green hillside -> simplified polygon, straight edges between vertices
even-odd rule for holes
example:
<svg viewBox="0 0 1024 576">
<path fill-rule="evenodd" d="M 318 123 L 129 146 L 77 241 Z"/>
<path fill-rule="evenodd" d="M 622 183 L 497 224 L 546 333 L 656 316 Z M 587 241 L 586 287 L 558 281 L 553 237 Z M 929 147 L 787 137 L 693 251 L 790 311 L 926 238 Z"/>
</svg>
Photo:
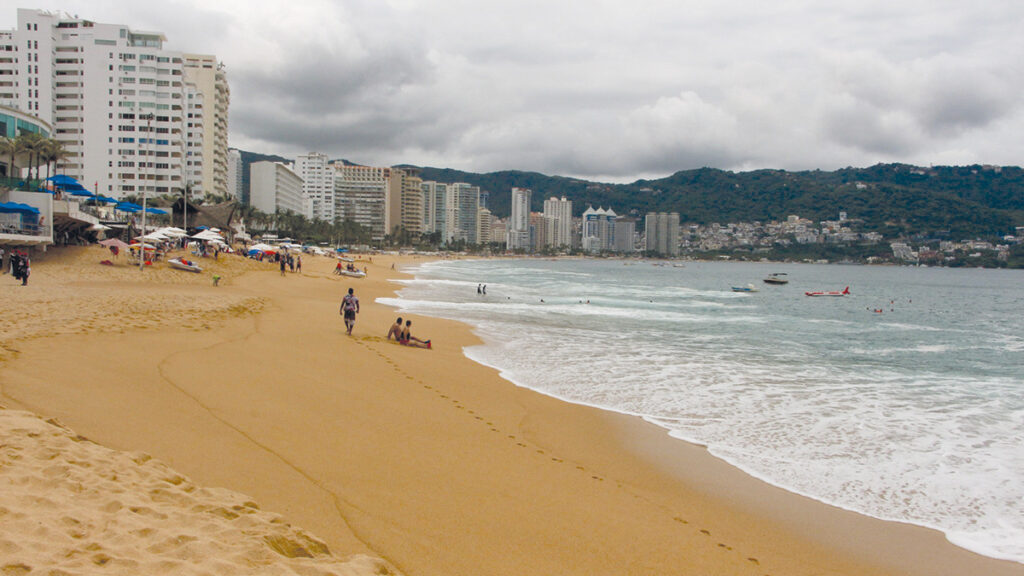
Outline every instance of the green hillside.
<svg viewBox="0 0 1024 576">
<path fill-rule="evenodd" d="M 527 172 L 511 171 L 477 174 L 446 169 L 421 168 L 422 179 L 446 182 L 467 182 L 489 192 L 488 207 L 501 218 L 509 214 L 510 189 L 515 186 L 533 189 L 532 209 L 540 212 L 545 198 L 563 195 L 574 202 L 574 211 L 578 216 L 588 205 L 610 207 L 619 214 L 642 215 L 651 211 L 678 211 L 682 221 L 699 224 L 782 220 L 792 213 L 816 221 L 835 219 L 842 210 L 852 219 L 864 220 L 864 231 L 878 231 L 890 237 L 902 234 L 957 238 L 1000 236 L 1013 233 L 1015 226 L 1024 226 L 1024 170 L 1017 167 L 987 167 L 977 166 L 921 168 L 902 164 L 886 164 L 863 168 L 848 168 L 835 171 L 792 172 L 777 170 L 734 172 L 707 168 L 681 171 L 663 179 L 638 181 L 631 184 L 604 184 Z"/>
</svg>

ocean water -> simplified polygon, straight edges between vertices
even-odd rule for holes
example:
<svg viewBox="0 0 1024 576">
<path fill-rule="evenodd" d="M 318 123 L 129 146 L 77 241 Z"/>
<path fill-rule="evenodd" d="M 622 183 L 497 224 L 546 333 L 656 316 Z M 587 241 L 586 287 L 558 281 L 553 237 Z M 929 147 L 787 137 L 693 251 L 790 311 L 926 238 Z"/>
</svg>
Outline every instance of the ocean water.
<svg viewBox="0 0 1024 576">
<path fill-rule="evenodd" d="M 402 282 L 398 298 L 380 300 L 408 312 L 460 320 L 471 324 L 486 344 L 465 350 L 469 358 L 494 367 L 514 383 L 564 400 L 640 416 L 666 429 L 672 436 L 707 446 L 711 453 L 774 485 L 874 517 L 908 522 L 942 530 L 953 543 L 988 556 L 1024 562 L 1024 271 L 711 262 L 657 265 L 632 260 L 529 260 L 434 261 L 411 270 L 416 278 Z M 804 291 L 841 290 L 848 285 L 852 294 L 842 298 L 809 298 Z M 789 285 L 769 286 L 760 280 L 771 272 L 787 272 Z M 759 292 L 735 293 L 729 287 L 753 284 Z M 486 284 L 486 295 L 476 294 L 480 283 Z"/>
</svg>

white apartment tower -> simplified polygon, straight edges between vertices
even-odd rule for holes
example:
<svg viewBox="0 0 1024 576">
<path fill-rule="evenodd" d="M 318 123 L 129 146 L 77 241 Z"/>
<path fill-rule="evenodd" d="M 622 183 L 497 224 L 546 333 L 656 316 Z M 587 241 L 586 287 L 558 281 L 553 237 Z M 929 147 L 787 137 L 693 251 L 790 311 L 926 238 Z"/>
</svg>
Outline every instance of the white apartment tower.
<svg viewBox="0 0 1024 576">
<path fill-rule="evenodd" d="M 600 208 L 596 210 L 590 207 L 582 215 L 582 249 L 587 252 L 596 253 L 613 250 L 615 243 L 615 221 L 617 216 L 611 208 L 607 210 Z"/>
<path fill-rule="evenodd" d="M 309 220 L 321 220 L 333 223 L 335 216 L 335 186 L 334 179 L 337 172 L 331 164 L 325 154 L 314 152 L 308 154 L 297 156 L 294 165 L 294 170 L 303 181 L 303 191 L 306 197 L 307 205 L 303 213 Z"/>
<path fill-rule="evenodd" d="M 425 234 L 439 233 L 442 239 L 447 238 L 446 231 L 446 209 L 447 184 L 431 181 L 421 182 L 423 206 L 423 220 L 422 229 Z"/>
<path fill-rule="evenodd" d="M 561 247 L 572 247 L 572 202 L 563 197 L 559 198 L 552 197 L 544 202 L 544 218 L 546 246 Z"/>
<path fill-rule="evenodd" d="M 205 64 L 214 62 L 214 56 L 187 56 L 162 48 L 166 39 L 161 32 L 135 31 L 124 25 L 106 24 L 40 10 L 18 9 L 18 29 L 0 33 L 0 43 L 5 49 L 0 59 L 0 102 L 47 122 L 54 128 L 53 136 L 63 143 L 68 155 L 59 165 L 60 171 L 75 178 L 96 192 L 116 197 L 143 192 L 180 194 L 188 186 L 195 191 L 226 192 L 228 91 L 223 67 L 208 70 Z M 187 73 L 186 58 L 199 66 Z"/>
<path fill-rule="evenodd" d="M 376 242 L 382 242 L 387 231 L 386 224 L 387 198 L 390 187 L 391 169 L 378 167 L 343 165 L 335 162 L 335 217 L 337 222 L 350 221 L 365 227 L 371 231 L 371 237 Z"/>
<path fill-rule="evenodd" d="M 387 228 L 390 234 L 402 228 L 405 232 L 415 235 L 421 234 L 423 230 L 423 202 L 422 181 L 416 169 L 394 167 L 390 168 L 390 179 L 387 205 Z"/>
<path fill-rule="evenodd" d="M 243 172 L 244 167 L 241 156 L 240 151 L 236 149 L 231 149 L 228 151 L 227 164 L 227 176 L 228 196 L 241 203 L 245 202 L 243 186 L 244 179 Z"/>
<path fill-rule="evenodd" d="M 512 250 L 521 250 L 530 251 L 531 247 L 530 238 L 530 208 L 532 193 L 529 189 L 513 187 L 511 193 L 510 215 L 507 225 L 507 249 Z"/>
<path fill-rule="evenodd" d="M 227 182 L 228 160 L 228 111 L 230 100 L 230 92 L 223 64 L 218 63 L 215 56 L 190 54 L 182 54 L 184 79 L 195 88 L 195 94 L 191 96 L 188 117 L 188 127 L 196 131 L 199 137 L 197 142 L 192 143 L 188 151 L 189 163 L 196 169 L 192 172 L 200 178 L 200 191 L 224 196 L 230 193 Z"/>
<path fill-rule="evenodd" d="M 478 235 L 479 229 L 480 188 L 466 183 L 453 183 L 447 185 L 446 210 L 446 242 L 464 241 L 468 244 L 476 244 L 480 242 Z"/>
<path fill-rule="evenodd" d="M 301 179 L 287 164 L 275 162 L 262 161 L 250 164 L 250 204 L 256 209 L 268 214 L 290 212 L 301 215 L 305 205 Z"/>
</svg>

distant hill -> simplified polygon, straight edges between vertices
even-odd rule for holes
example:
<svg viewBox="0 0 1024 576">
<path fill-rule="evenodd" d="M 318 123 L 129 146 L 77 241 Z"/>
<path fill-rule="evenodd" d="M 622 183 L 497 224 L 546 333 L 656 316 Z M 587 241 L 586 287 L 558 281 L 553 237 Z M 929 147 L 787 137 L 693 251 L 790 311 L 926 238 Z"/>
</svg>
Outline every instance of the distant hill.
<svg viewBox="0 0 1024 576">
<path fill-rule="evenodd" d="M 579 216 L 588 206 L 612 208 L 616 213 L 640 218 L 652 211 L 680 212 L 681 222 L 700 224 L 783 220 L 792 213 L 813 221 L 836 220 L 841 210 L 851 219 L 864 221 L 863 231 L 878 231 L 888 237 L 903 235 L 958 239 L 1000 236 L 1014 233 L 1014 227 L 1024 226 L 1024 170 L 1019 167 L 965 166 L 918 167 L 904 164 L 880 164 L 864 168 L 846 168 L 834 171 L 805 171 L 763 170 L 735 172 L 709 168 L 680 171 L 668 177 L 625 184 L 610 184 L 522 171 L 501 171 L 482 174 L 435 167 L 416 167 L 424 181 L 465 182 L 480 187 L 487 195 L 487 206 L 495 216 L 508 217 L 512 186 L 532 189 L 532 210 L 541 211 L 546 198 L 564 196 L 573 202 L 573 214 Z M 244 168 L 244 190 L 249 191 L 249 163 L 262 160 L 290 162 L 282 157 L 241 151 Z"/>
<path fill-rule="evenodd" d="M 579 216 L 588 205 L 610 207 L 618 214 L 641 216 L 652 211 L 678 211 L 683 222 L 699 224 L 782 220 L 792 213 L 816 221 L 837 219 L 840 210 L 847 212 L 848 218 L 865 221 L 864 230 L 881 232 L 887 236 L 916 235 L 961 239 L 979 236 L 1000 236 L 1014 232 L 1014 226 L 1024 226 L 1024 170 L 1018 167 L 991 167 L 975 166 L 922 168 L 903 164 L 881 164 L 866 168 L 847 168 L 835 171 L 802 171 L 765 170 L 734 172 L 708 168 L 681 171 L 662 179 L 637 181 L 631 184 L 604 184 L 528 172 L 508 171 L 480 174 L 425 167 L 420 169 L 423 180 L 471 183 L 489 192 L 488 206 L 495 215 L 508 216 L 511 187 L 532 188 L 532 210 L 541 211 L 545 198 L 564 195 L 574 202 L 574 213 Z"/>
</svg>

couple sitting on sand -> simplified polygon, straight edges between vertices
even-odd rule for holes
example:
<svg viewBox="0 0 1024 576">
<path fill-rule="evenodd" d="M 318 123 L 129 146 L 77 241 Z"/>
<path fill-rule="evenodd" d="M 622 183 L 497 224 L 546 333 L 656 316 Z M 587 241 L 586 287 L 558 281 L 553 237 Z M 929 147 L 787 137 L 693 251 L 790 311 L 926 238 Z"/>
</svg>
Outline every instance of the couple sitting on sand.
<svg viewBox="0 0 1024 576">
<path fill-rule="evenodd" d="M 396 321 L 390 328 L 387 335 L 388 341 L 393 337 L 400 344 L 410 346 L 432 349 L 431 340 L 421 340 L 411 335 L 411 320 L 407 320 L 403 328 L 401 316 Z"/>
</svg>

